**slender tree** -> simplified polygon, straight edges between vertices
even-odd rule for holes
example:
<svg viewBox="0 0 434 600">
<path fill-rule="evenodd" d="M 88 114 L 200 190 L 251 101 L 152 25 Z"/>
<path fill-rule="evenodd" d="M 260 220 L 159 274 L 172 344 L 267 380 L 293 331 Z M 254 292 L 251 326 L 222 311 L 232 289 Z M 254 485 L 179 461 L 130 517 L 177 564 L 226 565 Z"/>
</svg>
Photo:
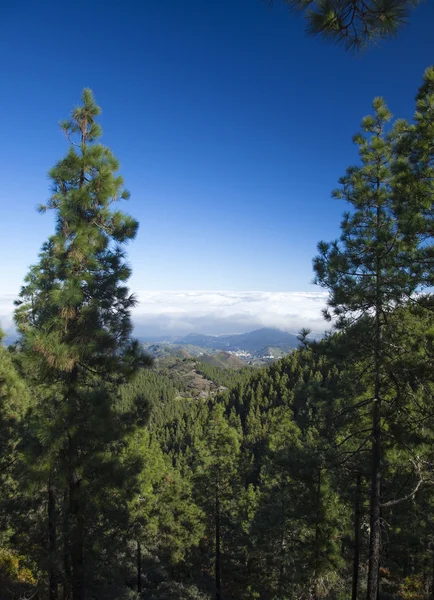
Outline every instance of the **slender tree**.
<svg viewBox="0 0 434 600">
<path fill-rule="evenodd" d="M 15 316 L 23 350 L 33 363 L 38 383 L 51 386 L 50 402 L 53 409 L 48 444 L 58 473 L 66 491 L 64 544 L 66 556 L 65 563 L 70 565 L 70 584 L 73 600 L 84 600 L 86 593 L 88 575 L 85 568 L 85 546 L 89 545 L 90 523 L 85 516 L 92 502 L 101 492 L 101 487 L 110 481 L 119 482 L 120 474 L 117 470 L 116 447 L 121 446 L 126 428 L 116 404 L 116 386 L 149 361 L 141 354 L 137 343 L 131 340 L 130 310 L 136 303 L 125 284 L 130 274 L 123 246 L 135 237 L 139 225 L 136 220 L 112 208 L 114 204 L 130 196 L 123 186 L 123 179 L 116 174 L 119 164 L 110 150 L 97 142 L 102 132 L 95 118 L 101 113 L 90 90 L 84 89 L 82 96 L 82 104 L 72 111 L 71 119 L 60 124 L 70 144 L 69 153 L 50 171 L 52 194 L 46 206 L 40 206 L 41 211 L 54 210 L 57 230 L 42 247 L 39 263 L 31 268 L 21 292 Z M 98 521 L 96 512 L 93 516 L 93 525 Z M 51 524 L 51 536 L 54 541 L 54 531 Z M 49 495 L 53 487 L 50 479 Z"/>
<path fill-rule="evenodd" d="M 345 328 L 361 317 L 368 317 L 367 324 L 370 331 L 364 331 L 370 343 L 372 393 L 371 458 L 370 535 L 368 586 L 368 600 L 376 600 L 377 596 L 381 545 L 381 494 L 382 452 L 381 448 L 383 405 L 387 391 L 387 381 L 383 335 L 390 314 L 397 305 L 408 299 L 417 288 L 419 282 L 408 267 L 416 251 L 415 239 L 400 234 L 394 203 L 394 184 L 393 167 L 395 160 L 395 144 L 399 135 L 397 131 L 387 134 L 386 127 L 392 116 L 381 98 L 374 99 L 374 116 L 365 117 L 362 124 L 364 134 L 355 135 L 355 141 L 359 147 L 361 166 L 348 168 L 346 175 L 340 180 L 341 188 L 334 193 L 334 197 L 346 199 L 352 205 L 352 212 L 345 215 L 341 225 L 342 230 L 341 239 L 330 244 L 322 242 L 318 245 L 319 254 L 314 260 L 315 282 L 329 290 L 327 318 L 335 317 L 337 328 Z"/>
</svg>

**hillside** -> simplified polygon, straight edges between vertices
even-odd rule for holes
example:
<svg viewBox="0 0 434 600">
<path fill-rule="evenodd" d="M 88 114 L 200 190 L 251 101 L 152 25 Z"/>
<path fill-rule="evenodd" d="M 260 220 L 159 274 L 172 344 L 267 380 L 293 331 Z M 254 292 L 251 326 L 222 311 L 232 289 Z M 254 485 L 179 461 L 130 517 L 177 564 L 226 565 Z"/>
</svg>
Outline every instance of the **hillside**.
<svg viewBox="0 0 434 600">
<path fill-rule="evenodd" d="M 232 354 L 224 353 L 217 353 L 213 355 L 205 355 L 195 358 L 190 357 L 184 358 L 175 355 L 156 358 L 152 369 L 143 373 L 142 377 L 152 379 L 152 385 L 157 388 L 161 385 L 165 390 L 168 385 L 171 389 L 173 398 L 199 398 L 204 399 L 213 397 L 227 388 L 249 379 L 254 370 L 246 366 L 244 362 Z M 159 397 L 158 393 L 152 397 L 157 401 Z"/>
<path fill-rule="evenodd" d="M 238 369 L 242 368 L 246 366 L 244 361 L 240 358 L 234 354 L 227 352 L 219 352 L 215 354 L 204 354 L 198 357 L 199 362 L 219 367 L 223 369 Z"/>
</svg>

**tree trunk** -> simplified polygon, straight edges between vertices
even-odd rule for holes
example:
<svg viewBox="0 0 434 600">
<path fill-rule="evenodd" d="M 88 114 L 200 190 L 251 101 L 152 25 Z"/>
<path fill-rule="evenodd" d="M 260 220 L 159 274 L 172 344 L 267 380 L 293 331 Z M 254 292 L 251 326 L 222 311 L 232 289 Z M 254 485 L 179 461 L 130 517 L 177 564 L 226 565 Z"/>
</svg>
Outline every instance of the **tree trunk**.
<svg viewBox="0 0 434 600">
<path fill-rule="evenodd" d="M 372 474 L 370 504 L 370 531 L 369 562 L 368 581 L 367 600 L 377 600 L 377 594 L 379 578 L 380 557 L 381 545 L 381 523 L 380 514 L 381 492 L 381 471 L 380 467 L 381 455 L 380 437 L 381 433 L 380 428 L 380 399 L 376 396 L 373 406 L 372 447 Z"/>
<path fill-rule="evenodd" d="M 84 542 L 83 519 L 81 501 L 81 481 L 77 473 L 77 467 L 79 463 L 79 453 L 75 441 L 68 430 L 67 436 L 68 442 L 68 500 L 69 540 L 68 538 L 70 556 L 72 600 L 85 600 L 86 594 L 84 572 Z M 68 402 L 72 410 L 72 414 L 79 412 L 78 401 L 76 390 L 78 379 L 78 367 L 76 366 L 71 370 L 68 394 Z"/>
<path fill-rule="evenodd" d="M 286 514 L 285 499 L 286 487 L 284 481 L 281 487 L 281 521 L 282 525 L 281 529 L 280 550 L 280 557 L 279 580 L 279 592 L 283 597 L 285 585 L 285 571 L 286 541 Z"/>
<path fill-rule="evenodd" d="M 381 336 L 382 332 L 381 315 L 382 306 L 381 301 L 381 262 L 377 249 L 376 272 L 375 340 L 374 360 L 375 364 L 375 377 L 374 400 L 372 410 L 372 449 L 370 511 L 370 533 L 367 600 L 377 600 L 379 588 L 379 575 L 381 544 Z M 380 230 L 381 209 L 377 206 L 377 237 Z"/>
<path fill-rule="evenodd" d="M 424 542 L 425 554 L 423 562 L 423 582 L 424 592 L 426 599 L 430 599 L 430 560 L 429 551 L 430 547 L 429 542 L 429 521 L 427 501 L 423 500 L 422 507 L 425 517 L 425 529 Z"/>
<path fill-rule="evenodd" d="M 360 509 L 361 487 L 361 475 L 357 473 L 356 484 L 354 515 L 354 547 L 353 564 L 352 587 L 352 600 L 357 600 L 358 588 L 359 567 L 360 553 L 360 515 L 361 513 Z"/>
<path fill-rule="evenodd" d="M 320 550 L 319 546 L 320 542 L 320 525 L 319 521 L 321 512 L 321 468 L 319 467 L 317 480 L 316 501 L 315 533 L 315 542 L 314 565 L 314 582 L 312 600 L 318 600 L 318 591 L 319 569 Z"/>
<path fill-rule="evenodd" d="M 48 550 L 49 554 L 49 600 L 58 600 L 58 581 L 56 565 L 57 545 L 57 522 L 56 507 L 55 490 L 50 477 L 48 484 L 48 526 L 49 548 Z"/>
<path fill-rule="evenodd" d="M 141 545 L 139 541 L 137 541 L 137 592 L 140 594 L 142 591 L 142 562 L 141 549 Z"/>
<path fill-rule="evenodd" d="M 84 550 L 82 520 L 80 501 L 80 482 L 77 478 L 74 470 L 70 473 L 69 487 L 70 505 L 69 509 L 70 529 L 70 547 L 71 559 L 72 581 L 72 596 L 73 600 L 85 600 L 84 567 Z"/>
<path fill-rule="evenodd" d="M 215 596 L 215 600 L 221 600 L 221 548 L 220 515 L 220 497 L 219 480 L 217 480 L 216 490 L 215 495 L 215 589 L 216 587 Z"/>
<path fill-rule="evenodd" d="M 433 545 L 432 554 L 432 572 L 431 589 L 431 600 L 434 600 L 434 547 Z"/>
<path fill-rule="evenodd" d="M 69 498 L 68 489 L 65 489 L 64 493 L 63 508 L 63 563 L 64 567 L 63 590 L 63 600 L 70 600 L 71 586 L 70 588 L 71 580 L 70 546 L 69 517 Z"/>
<path fill-rule="evenodd" d="M 72 600 L 85 600 L 84 563 L 84 535 L 82 521 L 82 514 L 80 498 L 80 480 L 77 475 L 76 471 L 76 467 L 78 460 L 77 453 L 77 449 L 73 440 L 68 433 L 68 488 L 69 500 L 68 509 L 69 531 L 69 543 L 71 574 L 71 580 Z"/>
</svg>

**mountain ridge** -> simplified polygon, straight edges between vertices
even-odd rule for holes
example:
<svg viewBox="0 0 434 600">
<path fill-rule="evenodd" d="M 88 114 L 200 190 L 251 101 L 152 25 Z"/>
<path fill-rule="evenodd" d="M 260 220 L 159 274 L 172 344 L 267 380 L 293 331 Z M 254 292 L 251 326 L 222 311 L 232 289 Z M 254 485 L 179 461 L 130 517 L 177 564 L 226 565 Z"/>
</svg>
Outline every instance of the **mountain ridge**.
<svg viewBox="0 0 434 600">
<path fill-rule="evenodd" d="M 215 336 L 207 334 L 192 333 L 176 338 L 173 342 L 178 345 L 193 345 L 215 350 L 238 351 L 257 352 L 266 347 L 277 347 L 284 346 L 294 350 L 299 344 L 297 335 L 278 328 L 260 328 L 248 332 L 235 334 L 228 334 Z"/>
</svg>

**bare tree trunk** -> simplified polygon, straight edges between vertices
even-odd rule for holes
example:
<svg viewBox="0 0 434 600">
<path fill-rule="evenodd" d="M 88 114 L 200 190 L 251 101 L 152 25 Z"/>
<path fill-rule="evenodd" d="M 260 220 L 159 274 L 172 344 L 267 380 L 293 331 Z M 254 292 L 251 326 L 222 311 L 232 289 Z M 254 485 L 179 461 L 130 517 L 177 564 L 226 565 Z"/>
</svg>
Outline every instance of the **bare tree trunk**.
<svg viewBox="0 0 434 600">
<path fill-rule="evenodd" d="M 360 508 L 361 488 L 361 476 L 358 472 L 356 480 L 355 502 L 354 511 L 354 545 L 353 564 L 352 587 L 352 600 L 357 600 L 358 588 L 359 567 L 360 555 L 360 516 L 361 512 Z"/>
<path fill-rule="evenodd" d="M 58 580 L 56 564 L 57 552 L 57 524 L 56 505 L 55 490 L 50 476 L 48 484 L 48 526 L 49 548 L 49 600 L 58 600 Z"/>
</svg>

